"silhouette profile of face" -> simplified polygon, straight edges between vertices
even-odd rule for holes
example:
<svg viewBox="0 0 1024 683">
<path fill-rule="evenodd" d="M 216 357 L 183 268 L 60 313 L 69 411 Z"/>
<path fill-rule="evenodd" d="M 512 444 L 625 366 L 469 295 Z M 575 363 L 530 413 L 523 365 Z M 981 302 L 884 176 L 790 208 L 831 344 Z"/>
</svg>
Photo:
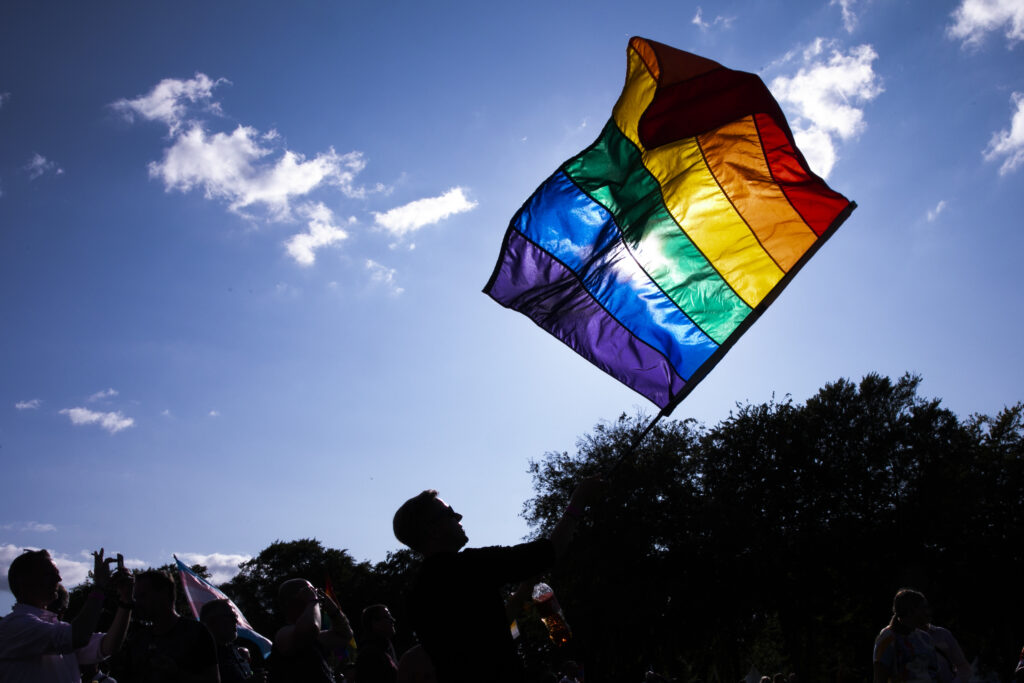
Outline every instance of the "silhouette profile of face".
<svg viewBox="0 0 1024 683">
<path fill-rule="evenodd" d="M 432 532 L 436 541 L 447 550 L 456 551 L 464 546 L 468 541 L 468 537 L 460 523 L 463 517 L 441 499 L 437 497 L 434 501 Z"/>
</svg>

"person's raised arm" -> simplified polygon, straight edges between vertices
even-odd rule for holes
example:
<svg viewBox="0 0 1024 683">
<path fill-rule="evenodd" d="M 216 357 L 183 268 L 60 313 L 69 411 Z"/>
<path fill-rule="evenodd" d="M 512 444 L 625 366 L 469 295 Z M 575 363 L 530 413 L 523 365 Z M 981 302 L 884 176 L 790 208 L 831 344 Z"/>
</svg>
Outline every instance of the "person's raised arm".
<svg viewBox="0 0 1024 683">
<path fill-rule="evenodd" d="M 284 654 L 291 655 L 305 643 L 317 638 L 321 630 L 321 617 L 320 604 L 314 591 L 311 587 L 302 593 L 301 597 L 307 601 L 303 611 L 293 624 L 289 624 L 278 630 L 275 643 Z"/>
<path fill-rule="evenodd" d="M 104 551 L 102 547 L 98 552 L 93 552 L 94 562 L 93 576 L 94 582 L 94 588 L 89 594 L 79 614 L 71 621 L 72 631 L 72 646 L 76 649 L 83 647 L 88 643 L 95 629 L 100 617 L 107 592 L 110 587 L 110 570 L 109 563 L 116 562 L 115 558 L 103 558 Z"/>
<path fill-rule="evenodd" d="M 575 489 L 565 510 L 549 537 L 555 549 L 556 554 L 559 558 L 564 554 L 575 531 L 584 514 L 587 505 L 594 500 L 603 487 L 603 483 L 600 477 L 591 477 L 581 481 Z"/>
<path fill-rule="evenodd" d="M 331 624 L 330 630 L 320 632 L 318 636 L 320 643 L 331 652 L 343 649 L 348 645 L 353 636 L 353 631 L 348 619 L 339 606 L 331 597 L 318 592 L 318 596 L 322 611 L 326 613 L 330 620 Z"/>
<path fill-rule="evenodd" d="M 117 592 L 118 598 L 118 607 L 111 625 L 101 642 L 101 653 L 103 657 L 109 657 L 120 649 L 125 639 L 133 606 L 134 576 L 124 568 L 123 557 L 119 552 L 117 556 L 117 569 L 111 578 L 111 584 Z"/>
</svg>

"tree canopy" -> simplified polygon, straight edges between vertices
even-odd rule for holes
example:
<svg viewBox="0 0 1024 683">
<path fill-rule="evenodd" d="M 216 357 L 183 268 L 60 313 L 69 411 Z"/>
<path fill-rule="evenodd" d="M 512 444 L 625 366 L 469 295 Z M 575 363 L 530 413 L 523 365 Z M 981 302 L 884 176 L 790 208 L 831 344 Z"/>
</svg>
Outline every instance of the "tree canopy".
<svg viewBox="0 0 1024 683">
<path fill-rule="evenodd" d="M 1024 634 L 1019 616 L 1024 602 L 1018 590 L 1024 527 L 1024 405 L 1018 404 L 992 417 L 974 415 L 962 420 L 935 401 L 918 396 L 920 378 L 908 374 L 895 381 L 871 373 L 858 384 L 843 379 L 827 385 L 801 406 L 788 400 L 742 406 L 710 429 L 688 420 L 660 422 L 629 457 L 615 464 L 647 420 L 640 415 L 601 425 L 579 440 L 576 455 L 549 453 L 531 465 L 537 495 L 524 505 L 524 515 L 539 534 L 556 522 L 575 481 L 584 476 L 607 472 L 608 492 L 552 577 L 588 665 L 588 680 L 635 680 L 649 667 L 684 679 L 739 680 L 753 666 L 763 673 L 792 670 L 806 680 L 869 680 L 873 638 L 889 619 L 892 596 L 898 588 L 912 585 L 930 597 L 936 622 L 953 630 L 969 656 L 1001 674 L 1012 671 Z"/>
</svg>

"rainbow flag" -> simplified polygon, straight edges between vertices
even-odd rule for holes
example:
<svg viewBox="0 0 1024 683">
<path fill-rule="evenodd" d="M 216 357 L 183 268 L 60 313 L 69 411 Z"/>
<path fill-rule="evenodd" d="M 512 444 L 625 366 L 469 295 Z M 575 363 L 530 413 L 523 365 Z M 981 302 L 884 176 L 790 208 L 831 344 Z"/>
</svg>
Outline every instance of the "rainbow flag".
<svg viewBox="0 0 1024 683">
<path fill-rule="evenodd" d="M 512 218 L 494 271 L 484 291 L 504 306 L 521 312 L 568 346 L 669 413 L 715 365 L 856 206 L 811 172 L 776 101 L 757 75 L 730 70 L 713 61 L 635 36 L 629 42 L 627 79 L 612 116 L 595 143 L 565 163 L 538 188 Z"/>
</svg>

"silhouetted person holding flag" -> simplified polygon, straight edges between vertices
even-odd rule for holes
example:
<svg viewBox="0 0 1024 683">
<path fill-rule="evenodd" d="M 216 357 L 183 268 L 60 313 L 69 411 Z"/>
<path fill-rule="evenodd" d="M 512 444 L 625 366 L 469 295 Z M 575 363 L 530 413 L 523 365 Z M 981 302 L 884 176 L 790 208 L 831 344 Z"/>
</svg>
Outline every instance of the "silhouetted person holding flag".
<svg viewBox="0 0 1024 683">
<path fill-rule="evenodd" d="M 461 524 L 462 516 L 437 496 L 437 490 L 426 490 L 405 502 L 394 515 L 393 528 L 397 539 L 423 556 L 424 561 L 409 594 L 409 606 L 414 629 L 431 660 L 441 683 L 492 681 L 496 683 L 523 681 L 523 667 L 516 653 L 501 592 L 503 585 L 531 579 L 550 568 L 565 551 L 586 506 L 600 487 L 600 479 L 592 478 L 583 481 L 572 495 L 568 507 L 549 537 L 509 547 L 499 546 L 461 550 L 469 540 Z"/>
</svg>

